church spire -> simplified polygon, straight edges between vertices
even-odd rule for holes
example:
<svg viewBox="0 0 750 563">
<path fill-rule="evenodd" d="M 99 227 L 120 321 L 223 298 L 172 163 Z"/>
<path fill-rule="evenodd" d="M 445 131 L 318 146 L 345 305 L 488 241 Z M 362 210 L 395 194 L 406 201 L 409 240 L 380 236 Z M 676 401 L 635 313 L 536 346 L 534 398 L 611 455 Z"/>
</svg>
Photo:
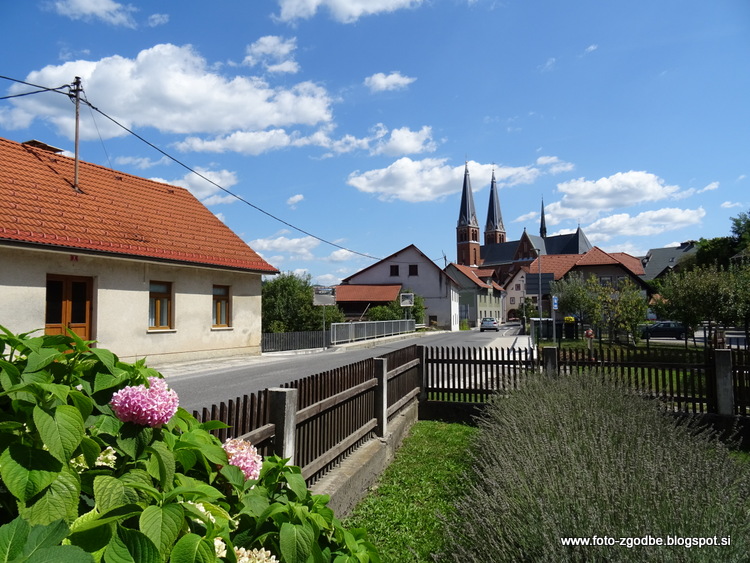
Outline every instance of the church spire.
<svg viewBox="0 0 750 563">
<path fill-rule="evenodd" d="M 468 163 L 465 163 L 465 169 L 461 201 L 457 226 L 457 263 L 461 265 L 479 265 L 480 259 L 479 226 L 476 215 L 468 168 Z"/>
<path fill-rule="evenodd" d="M 496 184 L 495 174 L 493 168 L 490 190 L 487 220 L 485 228 L 485 244 L 502 243 L 506 241 L 506 232 L 504 228 Z"/>
<path fill-rule="evenodd" d="M 545 217 L 543 197 L 542 196 L 541 210 L 540 233 L 540 237 L 545 238 L 547 237 L 547 231 Z"/>
</svg>

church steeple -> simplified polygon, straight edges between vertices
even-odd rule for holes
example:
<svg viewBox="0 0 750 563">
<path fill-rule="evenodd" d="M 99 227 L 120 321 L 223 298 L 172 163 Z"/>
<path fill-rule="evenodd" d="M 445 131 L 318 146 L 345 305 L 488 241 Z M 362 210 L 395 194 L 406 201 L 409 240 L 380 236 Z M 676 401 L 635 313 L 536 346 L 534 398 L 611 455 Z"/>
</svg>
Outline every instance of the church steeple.
<svg viewBox="0 0 750 563">
<path fill-rule="evenodd" d="M 459 216 L 457 226 L 457 263 L 460 265 L 478 265 L 480 260 L 479 226 L 476 215 L 468 168 L 468 164 L 466 162 Z"/>
<path fill-rule="evenodd" d="M 545 238 L 547 237 L 547 231 L 545 218 L 544 205 L 543 199 L 542 197 L 541 210 L 540 233 L 540 237 Z"/>
<path fill-rule="evenodd" d="M 490 190 L 487 220 L 485 228 L 485 244 L 489 244 L 502 243 L 506 241 L 506 233 L 503 222 L 500 207 L 496 184 L 495 174 L 493 168 Z"/>
</svg>

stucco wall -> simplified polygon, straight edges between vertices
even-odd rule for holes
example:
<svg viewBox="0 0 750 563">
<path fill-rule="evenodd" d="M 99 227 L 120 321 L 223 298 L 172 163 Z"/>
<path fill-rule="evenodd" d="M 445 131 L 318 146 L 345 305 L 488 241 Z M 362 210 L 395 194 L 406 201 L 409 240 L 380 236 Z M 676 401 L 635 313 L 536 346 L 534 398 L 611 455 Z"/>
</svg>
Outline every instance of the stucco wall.
<svg viewBox="0 0 750 563">
<path fill-rule="evenodd" d="M 130 361 L 147 356 L 151 365 L 166 361 L 178 361 L 236 354 L 260 354 L 261 324 L 261 279 L 259 274 L 225 271 L 216 269 L 179 266 L 47 251 L 32 251 L 0 246 L 0 323 L 15 333 L 45 328 L 46 278 L 48 274 L 92 277 L 93 281 L 92 333 L 99 346 L 110 349 L 123 360 Z M 173 295 L 174 329 L 167 331 L 149 331 L 149 281 L 167 281 L 172 283 Z M 212 328 L 212 285 L 226 285 L 231 287 L 232 328 L 227 329 Z"/>
</svg>

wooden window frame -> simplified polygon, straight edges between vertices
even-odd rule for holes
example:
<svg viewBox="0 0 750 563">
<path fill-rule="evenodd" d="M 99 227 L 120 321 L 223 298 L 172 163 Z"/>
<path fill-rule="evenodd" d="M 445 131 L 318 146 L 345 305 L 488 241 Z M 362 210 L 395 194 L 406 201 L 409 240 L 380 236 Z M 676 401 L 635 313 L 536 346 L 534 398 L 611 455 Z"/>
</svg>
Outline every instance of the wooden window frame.
<svg viewBox="0 0 750 563">
<path fill-rule="evenodd" d="M 212 326 L 216 328 L 227 328 L 232 326 L 231 319 L 231 288 L 227 285 L 213 285 L 212 292 Z M 217 294 L 217 290 L 225 290 L 225 294 Z M 224 323 L 218 321 L 222 321 L 222 306 L 223 304 L 224 319 Z"/>
<path fill-rule="evenodd" d="M 172 282 L 153 280 L 149 282 L 149 330 L 170 330 L 174 328 L 173 318 L 173 287 Z M 166 316 L 166 325 L 159 324 L 163 316 L 163 305 L 165 301 L 167 307 Z M 165 292 L 152 290 L 155 284 L 162 284 L 166 286 L 167 290 Z"/>
</svg>

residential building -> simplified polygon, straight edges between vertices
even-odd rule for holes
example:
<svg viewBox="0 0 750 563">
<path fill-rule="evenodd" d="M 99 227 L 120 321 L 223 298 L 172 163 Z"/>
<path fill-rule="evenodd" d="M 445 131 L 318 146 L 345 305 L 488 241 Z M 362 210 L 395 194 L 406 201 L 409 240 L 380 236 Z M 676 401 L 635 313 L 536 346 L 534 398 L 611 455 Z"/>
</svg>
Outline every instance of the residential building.
<svg viewBox="0 0 750 563">
<path fill-rule="evenodd" d="M 68 329 L 127 360 L 149 357 L 149 364 L 237 354 L 260 354 L 261 335 L 261 275 L 278 273 L 186 189 L 149 180 L 61 155 L 61 151 L 39 142 L 19 143 L 0 138 L 0 323 L 13 332 L 41 330 L 48 334 L 66 334 Z"/>
<path fill-rule="evenodd" d="M 382 299 L 385 291 L 392 291 L 392 288 L 383 288 L 383 286 L 400 286 L 400 292 L 411 292 L 423 298 L 426 308 L 424 324 L 448 330 L 459 330 L 459 285 L 415 246 L 409 246 L 344 279 L 335 291 L 338 304 L 340 295 L 346 296 L 348 291 L 345 286 L 360 286 L 355 289 L 358 303 L 377 302 Z"/>
<path fill-rule="evenodd" d="M 483 317 L 493 317 L 501 322 L 505 320 L 504 292 L 502 287 L 493 280 L 494 270 L 490 269 L 475 268 L 451 263 L 446 267 L 445 271 L 459 286 L 459 321 L 466 321 L 469 327 L 477 327 Z"/>
<path fill-rule="evenodd" d="M 644 273 L 643 277 L 644 281 L 650 282 L 664 276 L 670 272 L 678 270 L 682 261 L 688 257 L 695 255 L 697 251 L 697 245 L 695 241 L 686 241 L 677 246 L 653 249 L 651 249 L 647 252 L 646 256 L 641 259 L 644 269 Z"/>
</svg>

